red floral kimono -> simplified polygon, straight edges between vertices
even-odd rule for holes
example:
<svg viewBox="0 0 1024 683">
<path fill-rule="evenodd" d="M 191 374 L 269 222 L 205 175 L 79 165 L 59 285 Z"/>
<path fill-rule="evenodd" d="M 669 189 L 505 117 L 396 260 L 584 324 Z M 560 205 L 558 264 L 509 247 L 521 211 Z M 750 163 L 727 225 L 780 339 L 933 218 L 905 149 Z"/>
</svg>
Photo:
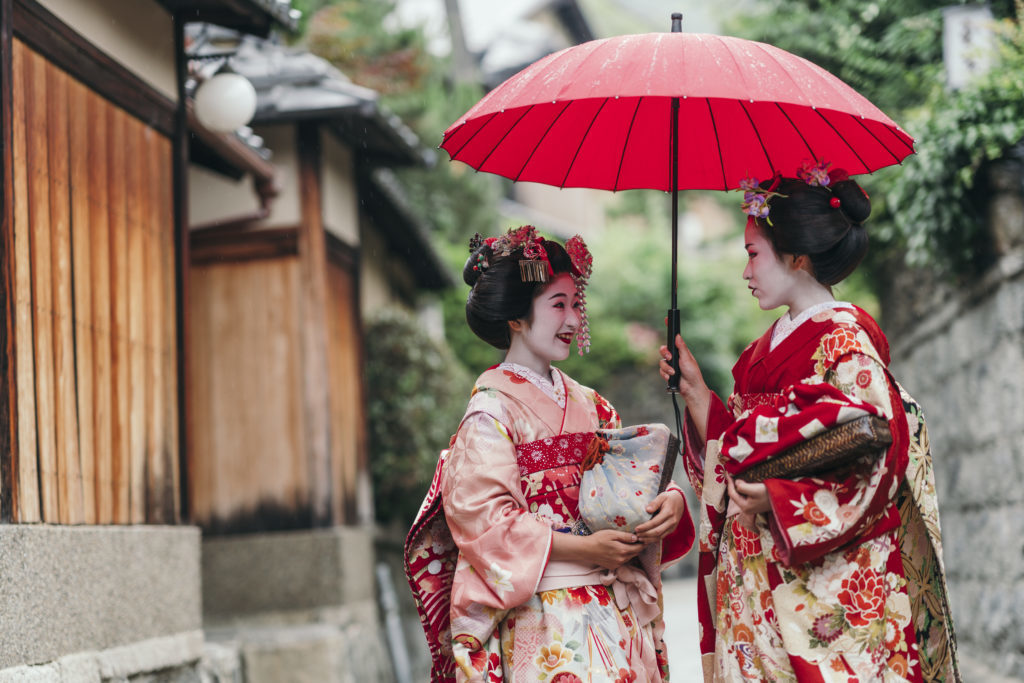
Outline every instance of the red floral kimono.
<svg viewBox="0 0 1024 683">
<path fill-rule="evenodd" d="M 888 343 L 872 317 L 850 304 L 831 303 L 814 308 L 772 349 L 774 326 L 745 350 L 733 369 L 735 388 L 726 406 L 714 396 L 708 417 L 705 443 L 701 443 L 692 422 L 686 426 L 683 463 L 701 502 L 699 575 L 701 644 L 705 681 L 959 681 L 941 554 L 938 515 L 927 435 L 918 404 L 888 375 Z M 765 481 L 773 510 L 756 516 L 754 531 L 743 526 L 728 507 L 725 473 L 741 478 L 743 470 L 827 429 L 869 413 L 886 417 L 893 435 L 893 445 L 879 457 L 835 474 Z"/>
<path fill-rule="evenodd" d="M 553 385 L 546 388 L 523 367 L 505 364 L 484 373 L 477 382 L 465 416 L 449 450 L 442 453 L 432 486 L 406 541 L 406 568 L 434 661 L 432 681 L 539 681 L 565 683 L 632 681 L 654 683 L 667 679 L 667 659 L 664 651 L 660 572 L 663 563 L 678 559 L 691 547 L 695 533 L 688 514 L 660 546 L 650 546 L 641 555 L 641 562 L 612 572 L 573 563 L 549 562 L 553 533 L 567 532 L 578 519 L 580 465 L 595 429 L 620 427 L 618 415 L 602 397 L 556 370 Z"/>
</svg>

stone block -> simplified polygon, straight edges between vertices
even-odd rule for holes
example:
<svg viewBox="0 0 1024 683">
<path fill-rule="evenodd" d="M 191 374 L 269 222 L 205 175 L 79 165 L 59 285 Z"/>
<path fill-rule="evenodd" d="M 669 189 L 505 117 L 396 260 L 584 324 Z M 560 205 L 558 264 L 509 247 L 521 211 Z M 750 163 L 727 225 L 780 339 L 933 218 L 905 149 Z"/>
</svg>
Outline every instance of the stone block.
<svg viewBox="0 0 1024 683">
<path fill-rule="evenodd" d="M 53 662 L 71 654 L 106 650 L 153 638 L 201 630 L 199 551 L 199 530 L 191 527 L 135 526 L 73 527 L 40 525 L 0 525 L 0 601 L 5 615 L 0 624 L 0 669 Z"/>
<path fill-rule="evenodd" d="M 208 619 L 221 623 L 262 613 L 322 609 L 375 599 L 373 532 L 368 528 L 335 527 L 321 530 L 266 533 L 204 539 L 202 544 L 203 610 Z"/>
</svg>

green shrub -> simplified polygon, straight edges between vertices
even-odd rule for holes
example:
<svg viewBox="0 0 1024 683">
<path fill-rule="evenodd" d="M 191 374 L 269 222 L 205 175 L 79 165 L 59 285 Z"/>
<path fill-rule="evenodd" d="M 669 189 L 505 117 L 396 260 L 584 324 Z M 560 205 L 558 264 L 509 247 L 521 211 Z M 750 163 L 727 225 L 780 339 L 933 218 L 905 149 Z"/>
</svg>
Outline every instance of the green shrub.
<svg viewBox="0 0 1024 683">
<path fill-rule="evenodd" d="M 439 452 L 447 446 L 463 415 L 472 385 L 472 380 L 446 347 L 430 338 L 412 315 L 399 311 L 387 311 L 366 326 L 366 377 L 369 431 L 369 460 L 374 489 L 376 520 L 382 524 L 397 523 L 407 526 L 412 522 L 433 475 Z"/>
</svg>

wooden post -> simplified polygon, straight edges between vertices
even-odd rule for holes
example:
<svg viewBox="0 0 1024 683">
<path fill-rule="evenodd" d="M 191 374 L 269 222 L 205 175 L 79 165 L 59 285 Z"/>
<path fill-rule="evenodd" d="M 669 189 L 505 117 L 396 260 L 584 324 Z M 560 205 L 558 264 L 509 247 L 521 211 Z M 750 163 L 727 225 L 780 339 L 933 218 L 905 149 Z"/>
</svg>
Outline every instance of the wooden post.
<svg viewBox="0 0 1024 683">
<path fill-rule="evenodd" d="M 313 526 L 327 526 L 338 521 L 331 518 L 332 480 L 330 458 L 330 403 L 327 331 L 327 259 L 321 200 L 321 164 L 320 131 L 316 124 L 300 123 L 297 130 L 301 216 L 298 239 L 303 317 L 301 322 L 303 375 L 303 416 L 309 460 L 310 488 L 310 506 Z"/>
</svg>

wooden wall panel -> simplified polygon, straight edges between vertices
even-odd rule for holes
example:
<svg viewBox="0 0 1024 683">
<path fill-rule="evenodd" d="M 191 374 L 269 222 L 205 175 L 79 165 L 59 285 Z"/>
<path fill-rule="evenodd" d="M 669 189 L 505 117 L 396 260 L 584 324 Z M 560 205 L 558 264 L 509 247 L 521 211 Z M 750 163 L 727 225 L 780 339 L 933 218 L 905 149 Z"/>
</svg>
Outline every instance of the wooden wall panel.
<svg viewBox="0 0 1024 683">
<path fill-rule="evenodd" d="M 12 52 L 12 152 L 14 348 L 13 379 L 16 385 L 17 452 L 13 454 L 13 519 L 20 522 L 79 523 L 175 523 L 179 518 L 179 496 L 175 310 L 174 215 L 171 194 L 173 167 L 170 140 L 100 97 L 15 39 Z"/>
<path fill-rule="evenodd" d="M 54 359 L 53 354 L 53 285 L 50 210 L 49 146 L 50 138 L 47 114 L 47 65 L 44 59 L 31 51 L 26 51 L 22 76 L 25 82 L 25 109 L 27 150 L 28 204 L 30 226 L 35 373 L 39 474 L 43 521 L 59 521 L 57 448 L 56 444 Z"/>
<path fill-rule="evenodd" d="M 143 125 L 134 118 L 125 117 L 126 225 L 126 263 L 127 329 L 128 335 L 127 358 L 128 394 L 127 393 L 130 521 L 134 523 L 143 523 L 146 517 L 146 474 L 147 463 L 146 442 L 147 386 L 145 372 L 145 341 L 146 311 L 145 302 L 146 280 L 154 274 L 145 272 L 145 237 L 146 227 L 143 220 L 142 192 L 144 187 L 145 147 L 143 139 Z"/>
<path fill-rule="evenodd" d="M 160 252 L 162 256 L 163 334 L 161 341 L 162 361 L 164 426 L 166 435 L 162 447 L 163 456 L 170 474 L 169 484 L 171 488 L 174 523 L 180 520 L 181 495 L 180 440 L 184 436 L 179 433 L 178 370 L 178 330 L 175 312 L 177 308 L 176 284 L 175 239 L 173 230 L 168 228 L 174 224 L 174 208 L 172 184 L 168 181 L 158 183 L 159 207 L 161 219 Z M 156 145 L 156 153 L 160 161 L 159 168 L 165 172 L 173 166 L 173 149 L 169 140 L 159 139 Z"/>
<path fill-rule="evenodd" d="M 89 140 L 89 237 L 93 302 L 92 312 L 94 389 L 93 394 L 93 427 L 96 458 L 96 506 L 97 524 L 112 524 L 115 520 L 114 512 L 116 492 L 114 469 L 114 417 L 112 360 L 113 356 L 111 310 L 109 175 L 109 122 L 107 114 L 108 106 L 98 95 L 91 92 L 87 96 L 86 117 L 92 134 Z"/>
<path fill-rule="evenodd" d="M 59 521 L 64 524 L 81 523 L 84 519 L 82 496 L 82 482 L 78 444 L 78 428 L 73 325 L 69 163 L 68 78 L 63 72 L 48 64 L 46 70 L 48 99 L 50 214 L 52 237 L 53 318 L 56 447 L 58 479 Z"/>
<path fill-rule="evenodd" d="M 95 132 L 90 126 L 88 98 L 89 94 L 85 87 L 73 79 L 68 79 L 68 108 L 71 113 L 69 129 L 69 149 L 71 208 L 71 224 L 75 227 L 71 234 L 74 301 L 74 327 L 76 395 L 78 426 L 78 448 L 81 468 L 83 523 L 96 524 L 97 516 L 94 410 L 94 360 L 91 255 L 90 167 L 89 142 Z"/>
<path fill-rule="evenodd" d="M 192 521 L 214 531 L 288 527 L 297 519 L 309 520 L 310 476 L 304 432 L 301 343 L 299 311 L 300 271 L 295 257 L 192 266 L 189 286 L 196 296 L 190 297 L 189 386 L 193 425 L 189 451 L 189 485 Z"/>
<path fill-rule="evenodd" d="M 39 522 L 42 518 L 39 484 L 36 415 L 32 280 L 31 225 L 29 208 L 27 131 L 26 60 L 30 57 L 21 42 L 14 41 L 12 48 L 12 136 L 12 167 L 15 259 L 15 356 L 18 448 L 14 465 L 16 485 L 14 519 L 23 522 Z"/>
<path fill-rule="evenodd" d="M 127 203 L 125 179 L 129 169 L 127 161 L 127 116 L 121 109 L 109 108 L 107 112 L 109 129 L 108 145 L 108 173 L 110 229 L 110 272 L 112 408 L 112 446 L 114 497 L 114 522 L 127 523 L 131 521 L 130 498 L 131 486 L 129 416 L 130 407 L 128 361 L 128 315 L 129 291 L 127 253 Z"/>
<path fill-rule="evenodd" d="M 362 382 L 361 335 L 356 285 L 354 274 L 336 264 L 331 264 L 328 269 L 329 378 L 331 393 L 331 455 L 334 483 L 333 512 L 337 524 L 357 524 L 358 482 L 361 460 L 361 433 L 365 419 Z"/>
</svg>

